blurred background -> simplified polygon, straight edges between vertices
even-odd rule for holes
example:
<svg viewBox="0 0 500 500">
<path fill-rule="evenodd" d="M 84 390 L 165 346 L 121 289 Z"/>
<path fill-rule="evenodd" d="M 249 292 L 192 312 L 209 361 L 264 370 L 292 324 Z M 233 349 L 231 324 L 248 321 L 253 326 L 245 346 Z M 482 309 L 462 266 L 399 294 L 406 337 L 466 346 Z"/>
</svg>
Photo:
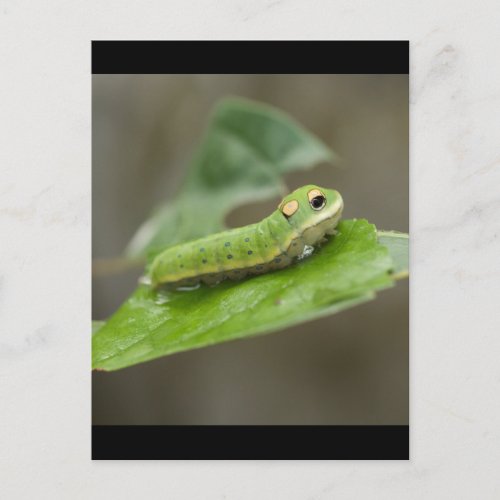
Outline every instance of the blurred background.
<svg viewBox="0 0 500 500">
<path fill-rule="evenodd" d="M 92 234 L 93 259 L 119 257 L 141 223 L 148 217 L 154 207 L 174 196 L 202 134 L 215 101 L 228 96 L 246 97 L 281 108 L 332 148 L 341 158 L 340 166 L 322 165 L 310 171 L 291 174 L 286 179 L 290 190 L 309 183 L 333 187 L 341 192 L 345 202 L 344 218 L 366 218 L 380 229 L 408 232 L 408 75 L 92 75 L 92 179 L 93 189 Z M 115 372 L 93 372 L 92 389 L 93 424 L 407 424 L 409 411 L 408 283 L 405 279 L 393 288 L 379 293 L 374 301 L 337 314 L 275 333 L 177 354 Z M 92 299 L 93 319 L 100 320 L 111 315 L 136 286 L 142 268 L 110 276 L 93 277 Z M 278 199 L 239 208 L 226 220 L 231 228 L 258 221 L 276 209 Z"/>
</svg>

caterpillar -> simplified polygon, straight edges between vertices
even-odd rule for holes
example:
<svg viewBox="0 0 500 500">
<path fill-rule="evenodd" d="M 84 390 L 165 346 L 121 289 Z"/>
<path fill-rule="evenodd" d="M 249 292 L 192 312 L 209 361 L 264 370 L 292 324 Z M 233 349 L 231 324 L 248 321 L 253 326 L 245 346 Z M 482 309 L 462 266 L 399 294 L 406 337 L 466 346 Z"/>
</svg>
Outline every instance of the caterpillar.
<svg viewBox="0 0 500 500">
<path fill-rule="evenodd" d="M 165 285 L 174 289 L 197 286 L 201 282 L 210 285 L 214 285 L 225 279 L 239 280 L 249 275 L 258 275 L 274 270 L 282 269 L 311 251 L 313 246 L 324 240 L 324 236 L 333 234 L 342 214 L 343 201 L 339 191 L 307 185 L 292 192 L 281 201 L 276 211 L 258 223 L 218 233 L 196 240 L 169 247 L 155 257 L 149 270 L 148 280 L 153 288 Z"/>
</svg>

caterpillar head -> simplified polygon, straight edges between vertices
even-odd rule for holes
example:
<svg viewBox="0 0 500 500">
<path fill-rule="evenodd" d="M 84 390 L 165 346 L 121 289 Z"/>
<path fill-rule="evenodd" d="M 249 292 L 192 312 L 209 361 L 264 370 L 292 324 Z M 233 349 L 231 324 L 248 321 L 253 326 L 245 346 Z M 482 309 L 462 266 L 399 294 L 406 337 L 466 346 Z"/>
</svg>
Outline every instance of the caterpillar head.
<svg viewBox="0 0 500 500">
<path fill-rule="evenodd" d="M 343 201 L 339 192 L 332 189 L 328 189 L 313 185 L 306 185 L 294 191 L 283 199 L 278 208 L 290 225 L 295 229 L 297 233 L 302 234 L 306 231 L 313 232 L 311 228 L 318 228 L 313 234 L 332 234 L 342 214 L 343 206 Z M 309 243 L 314 244 L 316 240 Z"/>
</svg>

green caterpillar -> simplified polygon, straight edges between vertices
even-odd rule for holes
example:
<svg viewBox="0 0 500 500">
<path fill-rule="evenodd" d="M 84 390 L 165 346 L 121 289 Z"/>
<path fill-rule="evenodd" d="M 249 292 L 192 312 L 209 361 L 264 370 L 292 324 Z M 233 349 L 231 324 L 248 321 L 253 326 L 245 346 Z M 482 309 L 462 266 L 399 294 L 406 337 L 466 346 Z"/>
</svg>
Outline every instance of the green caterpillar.
<svg viewBox="0 0 500 500">
<path fill-rule="evenodd" d="M 202 282 L 212 286 L 225 279 L 239 280 L 248 275 L 257 275 L 283 268 L 291 264 L 295 258 L 300 258 L 311 252 L 312 246 L 321 242 L 326 234 L 334 234 L 343 210 L 343 201 L 341 195 L 335 190 L 325 189 L 312 185 L 306 185 L 296 190 L 284 198 L 276 211 L 258 223 L 214 234 L 201 239 L 176 245 L 165 250 L 155 258 L 149 271 L 149 280 L 154 289 L 163 284 L 173 288 L 192 287 Z"/>
</svg>

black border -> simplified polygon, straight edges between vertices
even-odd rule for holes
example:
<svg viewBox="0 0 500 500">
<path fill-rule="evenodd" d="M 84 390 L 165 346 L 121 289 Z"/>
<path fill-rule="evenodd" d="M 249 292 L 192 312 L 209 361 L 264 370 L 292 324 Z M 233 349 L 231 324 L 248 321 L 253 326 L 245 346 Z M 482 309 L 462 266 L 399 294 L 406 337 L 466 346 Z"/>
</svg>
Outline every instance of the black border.
<svg viewBox="0 0 500 500">
<path fill-rule="evenodd" d="M 92 426 L 92 460 L 127 460 L 144 459 L 167 460 L 315 460 L 352 460 L 356 459 L 369 460 L 409 460 L 409 426 L 272 426 L 173 426 Z"/>
<path fill-rule="evenodd" d="M 92 460 L 134 460 L 138 459 L 197 460 L 215 459 L 220 460 L 258 460 L 355 460 L 409 460 L 409 426 L 388 425 L 374 426 L 126 426 L 94 426 L 92 428 Z M 409 41 L 158 41 L 92 41 L 92 74 L 302 74 L 409 74 Z"/>
<path fill-rule="evenodd" d="M 409 74 L 409 41 L 404 41 L 92 41 L 92 74 L 288 74 Z"/>
</svg>

